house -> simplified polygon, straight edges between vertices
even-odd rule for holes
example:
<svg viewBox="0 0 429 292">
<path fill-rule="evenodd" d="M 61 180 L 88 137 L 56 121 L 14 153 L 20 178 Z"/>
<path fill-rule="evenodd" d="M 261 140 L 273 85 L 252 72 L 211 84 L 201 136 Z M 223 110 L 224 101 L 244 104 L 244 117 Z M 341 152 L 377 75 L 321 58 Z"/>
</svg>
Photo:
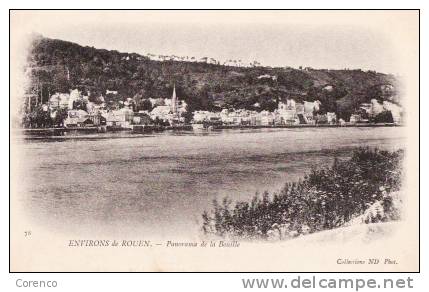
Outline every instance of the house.
<svg viewBox="0 0 429 292">
<path fill-rule="evenodd" d="M 232 122 L 233 122 L 231 117 L 229 116 L 230 112 L 228 109 L 222 109 L 220 113 L 219 113 L 221 120 L 223 124 L 232 124 Z"/>
<path fill-rule="evenodd" d="M 173 114 L 171 111 L 170 106 L 157 106 L 151 111 L 150 116 L 152 120 L 156 120 L 156 119 L 160 120 L 164 122 L 168 122 L 171 125 L 179 123 L 184 123 L 185 119 L 178 114 Z"/>
<path fill-rule="evenodd" d="M 332 92 L 334 88 L 332 85 L 327 85 L 323 87 L 323 90 L 325 90 L 329 92 Z"/>
<path fill-rule="evenodd" d="M 388 101 L 383 101 L 383 103 L 379 103 L 377 99 L 371 99 L 371 103 L 363 103 L 360 105 L 360 109 L 365 113 L 367 117 L 373 118 L 379 114 L 385 111 L 390 111 L 392 115 L 394 123 L 401 123 L 402 109 L 400 106 Z"/>
<path fill-rule="evenodd" d="M 327 114 L 318 114 L 315 116 L 316 124 L 326 124 L 328 123 L 328 119 Z"/>
<path fill-rule="evenodd" d="M 165 103 L 163 98 L 149 98 L 150 104 L 151 102 L 152 108 L 153 108 L 157 106 L 161 106 L 166 104 Z"/>
<path fill-rule="evenodd" d="M 305 110 L 304 109 L 304 104 L 302 103 L 295 103 L 295 107 L 297 115 L 298 114 L 304 114 Z"/>
<path fill-rule="evenodd" d="M 70 91 L 70 94 L 68 102 L 68 109 L 71 110 L 73 109 L 74 103 L 76 101 L 82 98 L 81 93 L 78 89 L 75 89 Z"/>
<path fill-rule="evenodd" d="M 94 126 L 94 124 L 92 120 L 92 119 L 89 118 L 89 116 L 87 117 L 83 117 L 78 119 L 77 123 L 77 127 L 85 127 Z"/>
<path fill-rule="evenodd" d="M 382 104 L 377 101 L 379 100 L 375 99 L 371 99 L 371 114 L 375 116 L 379 114 L 385 110 Z"/>
<path fill-rule="evenodd" d="M 49 100 L 49 107 L 52 109 L 63 109 L 68 108 L 69 104 L 70 94 L 68 93 L 56 93 L 52 95 Z"/>
<path fill-rule="evenodd" d="M 281 116 L 280 115 L 278 110 L 275 110 L 273 114 L 274 114 L 274 124 L 277 125 L 281 125 L 283 122 L 283 120 Z"/>
<path fill-rule="evenodd" d="M 275 121 L 275 117 L 274 113 L 272 113 L 268 111 L 263 111 L 259 113 L 261 122 L 261 125 L 267 126 L 268 125 L 274 125 Z"/>
<path fill-rule="evenodd" d="M 208 111 L 194 111 L 193 114 L 193 123 L 202 123 L 210 118 L 210 116 L 214 114 Z"/>
<path fill-rule="evenodd" d="M 313 126 L 316 122 L 316 120 L 315 120 L 313 112 L 305 112 L 303 115 L 304 119 L 307 125 L 308 124 L 313 124 Z"/>
<path fill-rule="evenodd" d="M 105 125 L 106 125 L 106 118 L 102 115 L 99 113 L 95 114 L 91 114 L 90 113 L 89 118 L 92 122 L 94 126 Z"/>
<path fill-rule="evenodd" d="M 352 114 L 350 117 L 350 123 L 353 124 L 361 122 L 362 118 L 360 115 L 356 114 Z"/>
<path fill-rule="evenodd" d="M 327 115 L 327 120 L 328 124 L 336 124 L 337 122 L 337 118 L 335 113 L 333 112 L 329 112 L 325 115 Z"/>
<path fill-rule="evenodd" d="M 278 112 L 277 110 L 278 115 L 280 118 L 280 123 L 283 124 L 299 124 L 299 120 L 296 113 L 296 102 L 292 99 L 287 99 L 286 103 L 280 102 L 278 106 Z"/>
<path fill-rule="evenodd" d="M 364 110 L 368 115 L 368 116 L 372 116 L 372 103 L 363 103 L 360 105 L 360 109 Z"/>
<path fill-rule="evenodd" d="M 218 115 L 212 115 L 207 119 L 203 122 L 203 123 L 207 125 L 222 125 L 222 121 L 220 116 Z"/>
<path fill-rule="evenodd" d="M 141 111 L 142 112 L 135 113 L 133 117 L 133 124 L 138 125 L 147 125 L 152 124 L 152 120 L 148 114 L 147 112 Z"/>
<path fill-rule="evenodd" d="M 282 102 L 279 102 L 278 107 L 279 112 L 281 110 L 286 110 L 287 108 L 287 107 L 286 103 Z"/>
<path fill-rule="evenodd" d="M 268 74 L 263 74 L 265 75 L 261 75 L 256 78 L 259 79 L 273 79 L 271 80 L 275 81 L 277 80 L 277 76 L 273 76 Z"/>
<path fill-rule="evenodd" d="M 119 110 L 114 110 L 107 113 L 106 120 L 106 125 L 109 127 L 113 127 L 130 128 L 130 127 L 132 123 L 134 114 L 132 110 L 128 108 L 123 108 Z"/>
<path fill-rule="evenodd" d="M 270 126 L 274 125 L 275 121 L 275 118 L 272 116 L 261 116 L 261 125 L 266 126 Z"/>
<path fill-rule="evenodd" d="M 390 111 L 392 115 L 394 123 L 401 123 L 402 115 L 403 111 L 401 107 L 400 106 L 388 101 L 384 101 L 383 104 L 383 108 L 386 110 Z"/>
<path fill-rule="evenodd" d="M 124 106 L 126 107 L 133 108 L 135 105 L 135 103 L 133 99 L 131 98 L 127 98 L 125 102 L 124 100 Z"/>
<path fill-rule="evenodd" d="M 319 111 L 320 109 L 321 102 L 318 100 L 312 102 L 304 101 L 304 113 L 311 113 Z"/>
<path fill-rule="evenodd" d="M 295 109 L 296 109 L 296 103 L 294 99 L 287 99 L 286 104 L 286 108 L 290 110 Z"/>
<path fill-rule="evenodd" d="M 307 120 L 304 115 L 305 114 L 299 113 L 301 114 L 297 114 L 297 117 L 299 121 L 299 124 L 308 124 L 307 121 Z"/>
<path fill-rule="evenodd" d="M 84 125 L 89 123 L 85 120 L 89 118 L 89 116 L 87 112 L 83 110 L 69 110 L 67 114 L 67 118 L 64 121 L 64 126 L 67 127 L 76 127 Z"/>
<path fill-rule="evenodd" d="M 278 110 L 280 111 L 285 110 L 295 110 L 296 106 L 296 103 L 294 99 L 287 99 L 285 104 L 284 102 L 279 102 L 278 106 Z"/>
<path fill-rule="evenodd" d="M 299 120 L 295 109 L 291 109 L 289 110 L 280 110 L 278 113 L 281 119 L 281 123 L 284 124 L 299 124 Z"/>
<path fill-rule="evenodd" d="M 164 121 L 168 121 L 171 117 L 172 115 L 170 106 L 166 105 L 159 105 L 161 106 L 157 106 L 150 112 L 150 116 L 153 120 L 158 119 Z"/>
<path fill-rule="evenodd" d="M 261 115 L 255 112 L 256 113 L 251 113 L 250 118 L 250 125 L 254 126 L 258 126 L 262 125 L 262 119 Z"/>
<path fill-rule="evenodd" d="M 109 111 L 106 115 L 106 126 L 111 127 L 122 127 L 122 126 L 124 123 L 119 116 L 115 115 L 116 114 L 112 111 Z"/>
</svg>

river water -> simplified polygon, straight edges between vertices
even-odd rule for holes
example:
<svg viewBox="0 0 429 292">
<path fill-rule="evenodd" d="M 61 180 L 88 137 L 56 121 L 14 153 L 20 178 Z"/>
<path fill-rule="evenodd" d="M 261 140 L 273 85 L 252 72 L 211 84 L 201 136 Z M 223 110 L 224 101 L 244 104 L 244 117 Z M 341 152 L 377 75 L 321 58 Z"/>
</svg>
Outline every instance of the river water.
<svg viewBox="0 0 429 292">
<path fill-rule="evenodd" d="M 51 139 L 32 141 L 18 139 L 17 144 L 20 154 L 16 161 L 17 177 L 24 178 L 16 187 L 16 194 L 31 220 L 56 232 L 69 233 L 115 235 L 149 235 L 158 237 L 181 238 L 197 236 L 201 223 L 201 213 L 210 207 L 213 199 L 227 196 L 234 200 L 251 199 L 255 192 L 276 191 L 287 181 L 296 181 L 312 168 L 330 165 L 335 157 L 342 159 L 349 157 L 354 147 L 365 146 L 393 149 L 402 148 L 405 142 L 405 134 L 402 127 L 384 127 L 380 128 L 313 128 L 291 129 L 228 130 L 208 132 L 166 132 L 149 135 L 134 136 L 127 134 L 102 135 L 88 136 L 84 139 Z"/>
</svg>

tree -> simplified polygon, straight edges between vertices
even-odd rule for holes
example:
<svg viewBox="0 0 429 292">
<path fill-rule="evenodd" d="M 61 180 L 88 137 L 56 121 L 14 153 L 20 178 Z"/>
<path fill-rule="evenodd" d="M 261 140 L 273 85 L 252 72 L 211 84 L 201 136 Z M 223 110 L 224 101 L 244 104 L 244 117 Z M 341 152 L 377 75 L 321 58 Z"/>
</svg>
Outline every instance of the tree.
<svg viewBox="0 0 429 292">
<path fill-rule="evenodd" d="M 394 122 L 393 117 L 391 111 L 386 111 L 388 110 L 384 111 L 383 111 L 375 116 L 371 121 L 377 123 L 392 123 Z"/>
<path fill-rule="evenodd" d="M 64 121 L 67 117 L 68 116 L 68 112 L 67 108 L 61 108 L 57 110 L 55 116 L 53 120 L 53 125 L 56 126 L 61 127 L 64 125 Z"/>
<path fill-rule="evenodd" d="M 153 107 L 152 106 L 152 102 L 151 104 L 150 100 L 146 99 L 142 99 L 137 105 L 137 110 L 140 110 L 151 111 Z"/>
<path fill-rule="evenodd" d="M 86 109 L 86 103 L 84 99 L 78 99 L 74 101 L 73 102 L 73 109 L 87 110 Z"/>
<path fill-rule="evenodd" d="M 214 200 L 212 212 L 203 212 L 203 232 L 210 234 L 215 234 L 219 236 L 267 239 L 273 232 L 277 232 L 278 238 L 289 237 L 339 227 L 350 221 L 355 216 L 360 216 L 372 205 L 379 203 L 384 210 L 374 218 L 369 218 L 368 220 L 382 221 L 399 219 L 399 214 L 389 193 L 400 191 L 401 186 L 403 151 L 390 152 L 366 148 L 358 148 L 353 154 L 351 158 L 346 161 L 335 160 L 332 166 L 313 170 L 301 180 L 295 183 L 287 183 L 278 194 L 270 194 L 266 192 L 260 197 L 257 193 L 250 202 L 238 202 L 231 208 L 231 201 L 225 198 L 221 204 Z"/>
<path fill-rule="evenodd" d="M 44 110 L 42 106 L 37 106 L 39 107 L 34 108 L 32 112 L 29 113 L 28 118 L 29 123 L 31 127 L 40 128 L 48 127 L 52 125 L 52 119 L 51 119 L 49 111 Z"/>
<path fill-rule="evenodd" d="M 242 60 L 227 60 L 223 66 L 217 66 L 218 61 L 205 57 L 201 59 L 193 57 L 159 56 L 165 62 L 150 60 L 147 56 L 156 57 L 152 54 L 144 56 L 85 47 L 68 42 L 39 37 L 34 43 L 31 49 L 28 66 L 31 82 L 30 87 L 34 88 L 39 101 L 46 102 L 51 94 L 77 88 L 82 91 L 91 90 L 91 102 L 98 101 L 92 98 L 106 93 L 106 89 L 116 90 L 121 94 L 105 96 L 105 102 L 108 108 L 118 108 L 120 102 L 139 93 L 141 99 L 150 97 L 159 98 L 171 95 L 171 83 L 174 79 L 184 93 L 177 93 L 189 104 L 193 104 L 195 109 L 207 110 L 213 107 L 213 102 L 250 109 L 260 96 L 284 97 L 292 95 L 299 97 L 298 103 L 304 99 L 308 101 L 321 100 L 323 111 L 333 111 L 337 108 L 337 115 L 345 120 L 363 103 L 372 98 L 392 100 L 398 94 L 393 90 L 382 89 L 391 84 L 395 84 L 393 76 L 374 72 L 365 72 L 354 70 L 298 70 L 290 67 L 278 68 L 262 67 L 258 61 L 253 61 L 251 66 L 243 66 Z M 324 90 L 325 84 L 331 84 L 335 87 L 331 93 Z M 260 79 L 256 77 L 267 74 L 278 79 Z M 271 102 L 267 101 L 267 109 L 273 108 Z M 217 92 L 216 99 L 211 99 L 212 94 Z M 227 99 L 235 102 L 230 104 Z"/>
</svg>

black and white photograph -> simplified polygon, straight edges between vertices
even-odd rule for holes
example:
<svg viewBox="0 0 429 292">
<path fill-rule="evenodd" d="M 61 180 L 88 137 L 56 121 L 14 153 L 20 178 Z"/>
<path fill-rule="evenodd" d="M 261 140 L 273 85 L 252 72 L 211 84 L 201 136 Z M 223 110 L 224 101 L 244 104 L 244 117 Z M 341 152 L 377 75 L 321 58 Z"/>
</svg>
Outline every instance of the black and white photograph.
<svg viewBox="0 0 429 292">
<path fill-rule="evenodd" d="M 419 267 L 419 10 L 211 10 L 10 10 L 10 269 L 14 272 L 291 272 L 415 272 Z"/>
</svg>

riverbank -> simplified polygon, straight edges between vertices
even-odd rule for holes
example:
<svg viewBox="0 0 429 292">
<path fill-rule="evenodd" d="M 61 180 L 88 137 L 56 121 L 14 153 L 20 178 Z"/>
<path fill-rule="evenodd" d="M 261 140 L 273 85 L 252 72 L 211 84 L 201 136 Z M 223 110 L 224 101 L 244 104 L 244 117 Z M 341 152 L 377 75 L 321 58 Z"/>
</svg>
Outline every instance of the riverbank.
<svg viewBox="0 0 429 292">
<path fill-rule="evenodd" d="M 129 128 L 98 126 L 80 127 L 69 127 L 47 128 L 38 128 L 16 129 L 11 130 L 18 135 L 37 136 L 65 136 L 69 134 L 75 135 L 84 134 L 104 133 L 109 132 L 127 132 L 135 134 L 168 131 L 187 131 L 224 130 L 231 130 L 238 129 L 236 130 L 249 129 L 274 129 L 303 128 L 333 128 L 356 127 L 398 127 L 403 125 L 390 123 L 380 123 L 376 124 L 372 123 L 350 124 L 348 123 L 343 125 L 335 124 L 325 124 L 311 125 L 307 124 L 291 125 L 219 125 L 211 126 L 208 128 L 196 128 L 191 124 L 172 126 L 144 125 L 133 125 Z"/>
<path fill-rule="evenodd" d="M 342 125 L 338 124 L 308 124 L 286 125 L 218 125 L 212 126 L 212 129 L 254 129 L 275 128 L 332 128 L 355 127 L 390 127 L 403 126 L 398 124 L 392 123 L 363 123 L 353 124 L 347 123 Z"/>
</svg>

